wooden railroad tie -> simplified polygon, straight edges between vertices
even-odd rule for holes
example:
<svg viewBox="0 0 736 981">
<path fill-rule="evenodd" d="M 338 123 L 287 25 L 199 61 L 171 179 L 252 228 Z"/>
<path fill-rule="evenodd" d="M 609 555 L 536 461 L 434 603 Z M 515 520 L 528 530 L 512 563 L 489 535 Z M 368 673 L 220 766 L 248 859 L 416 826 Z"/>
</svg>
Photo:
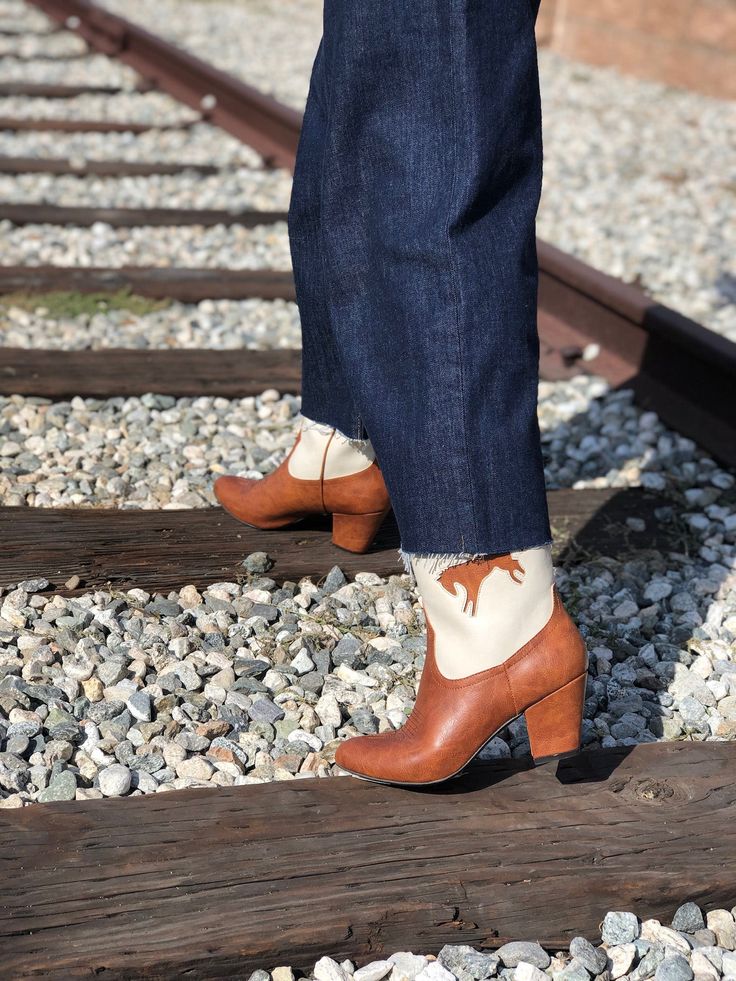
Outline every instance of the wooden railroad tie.
<svg viewBox="0 0 736 981">
<path fill-rule="evenodd" d="M 68 291 L 87 293 L 114 292 L 125 290 L 150 298 L 179 300 L 183 302 L 197 303 L 205 299 L 245 299 L 254 298 L 295 300 L 295 290 L 292 272 L 266 269 L 242 270 L 195 268 L 172 268 L 123 266 L 119 268 L 89 268 L 54 266 L 0 266 L 0 293 Z"/>
<path fill-rule="evenodd" d="M 287 213 L 283 211 L 248 210 L 237 212 L 215 209 L 151 208 L 131 208 L 64 206 L 29 203 L 0 204 L 0 221 L 6 220 L 16 225 L 39 224 L 71 225 L 79 227 L 87 227 L 100 222 L 116 227 L 160 226 L 198 226 L 211 227 L 219 225 L 252 227 L 286 221 Z"/>
<path fill-rule="evenodd" d="M 84 95 L 116 95 L 128 90 L 113 86 L 91 85 L 77 85 L 46 83 L 37 83 L 21 81 L 0 82 L 0 97 L 17 96 L 54 99 L 73 98 Z"/>
<path fill-rule="evenodd" d="M 85 120 L 58 118 L 32 118 L 8 117 L 2 116 L 0 120 L 0 131 L 52 131 L 81 133 L 86 132 L 127 132 L 138 134 L 153 130 L 178 130 L 190 128 L 201 120 L 183 121 L 181 123 L 169 124 L 141 123 L 104 120 Z"/>
<path fill-rule="evenodd" d="M 539 940 L 554 951 L 577 935 L 595 937 L 605 910 L 635 908 L 640 915 L 668 921 L 686 894 L 707 909 L 732 905 L 736 824 L 735 743 L 665 743 L 591 752 L 535 770 L 522 760 L 476 766 L 443 786 L 414 791 L 340 777 L 228 788 L 183 790 L 131 798 L 41 804 L 0 812 L 0 946 L 7 977 L 203 978 L 246 977 L 252 970 L 287 963 L 306 971 L 323 955 L 365 963 L 402 949 L 436 953 L 445 943 L 494 948 L 511 939 Z"/>
<path fill-rule="evenodd" d="M 36 157 L 12 157 L 0 155 L 0 173 L 16 175 L 28 173 L 46 173 L 54 175 L 99 176 L 109 177 L 177 175 L 189 172 L 204 175 L 213 175 L 229 169 L 208 164 L 190 163 L 145 162 L 105 159 L 100 160 L 84 159 Z"/>
<path fill-rule="evenodd" d="M 179 397 L 217 396 L 235 398 L 259 395 L 267 389 L 275 389 L 284 393 L 298 393 L 301 388 L 301 350 L 273 350 L 253 351 L 246 349 L 224 350 L 173 349 L 169 350 L 106 349 L 91 351 L 63 351 L 0 347 L 0 395 L 20 394 L 41 396 L 56 399 L 69 399 L 75 396 L 101 398 L 141 395 L 152 392 Z"/>
<path fill-rule="evenodd" d="M 266 551 L 275 563 L 268 574 L 278 581 L 297 581 L 306 576 L 323 577 L 336 564 L 349 576 L 363 570 L 385 576 L 402 572 L 398 556 L 399 535 L 392 518 L 386 522 L 370 552 L 357 556 L 331 545 L 329 518 L 314 518 L 288 529 L 263 531 L 241 524 L 220 508 L 158 511 L 133 509 L 0 507 L 0 536 L 3 552 L 0 586 L 14 585 L 25 579 L 43 577 L 50 581 L 50 590 L 62 590 L 72 575 L 80 578 L 78 593 L 98 588 L 130 589 L 135 587 L 166 592 L 190 583 L 201 586 L 218 581 L 236 581 L 245 576 L 242 561 L 248 553 Z M 582 557 L 632 554 L 642 549 L 681 550 L 686 544 L 685 533 L 676 521 L 666 522 L 657 517 L 664 499 L 643 489 L 554 490 L 548 494 L 554 538 L 554 560 L 559 564 L 571 563 Z M 631 529 L 626 519 L 634 517 L 645 522 L 642 530 Z"/>
</svg>

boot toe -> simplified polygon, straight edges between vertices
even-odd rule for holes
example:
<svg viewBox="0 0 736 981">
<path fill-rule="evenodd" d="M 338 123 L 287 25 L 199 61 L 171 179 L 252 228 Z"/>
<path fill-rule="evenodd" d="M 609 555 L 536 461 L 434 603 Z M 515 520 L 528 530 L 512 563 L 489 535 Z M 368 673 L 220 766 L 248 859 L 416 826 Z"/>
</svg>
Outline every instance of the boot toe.
<svg viewBox="0 0 736 981">
<path fill-rule="evenodd" d="M 347 739 L 338 746 L 335 755 L 335 763 L 344 770 L 354 775 L 387 782 L 406 779 L 406 777 L 395 772 L 395 756 L 393 748 L 395 733 L 384 733 L 376 735 L 358 736 Z"/>
<path fill-rule="evenodd" d="M 242 506 L 244 496 L 252 482 L 245 478 L 230 476 L 221 476 L 215 481 L 213 489 L 217 499 L 224 509 L 238 517 L 238 512 Z"/>
</svg>

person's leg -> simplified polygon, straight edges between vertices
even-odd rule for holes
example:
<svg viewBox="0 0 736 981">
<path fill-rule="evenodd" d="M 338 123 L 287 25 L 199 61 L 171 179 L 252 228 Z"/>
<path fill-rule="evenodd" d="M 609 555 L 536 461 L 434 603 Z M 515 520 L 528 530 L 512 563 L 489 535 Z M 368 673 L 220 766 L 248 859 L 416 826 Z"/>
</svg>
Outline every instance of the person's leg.
<svg viewBox="0 0 736 981">
<path fill-rule="evenodd" d="M 305 417 L 293 448 L 284 463 L 262 481 L 227 475 L 215 481 L 215 496 L 227 511 L 243 522 L 261 528 L 282 528 L 316 512 L 333 514 L 333 543 L 351 551 L 367 551 L 389 508 L 387 492 L 370 441 L 362 439 L 363 429 L 332 333 L 327 295 L 321 217 L 322 179 L 327 130 L 326 102 L 328 89 L 322 45 L 314 64 L 297 158 L 289 216 L 289 232 L 302 332 L 302 409 Z"/>
<path fill-rule="evenodd" d="M 365 434 L 342 363 L 340 351 L 333 338 L 328 300 L 321 214 L 323 167 L 327 137 L 327 103 L 330 96 L 323 42 L 315 59 L 298 149 L 289 212 L 289 236 L 302 336 L 302 412 L 310 420 L 333 427 L 350 439 L 361 439 Z"/>
<path fill-rule="evenodd" d="M 326 269 L 324 284 L 332 331 L 353 397 L 384 472 L 406 553 L 487 555 L 544 545 L 551 540 L 536 412 L 538 359 L 535 218 L 541 183 L 541 127 L 534 30 L 534 0 L 427 0 L 417 5 L 398 0 L 326 0 L 323 51 L 328 78 L 326 142 L 322 160 L 321 219 Z"/>
<path fill-rule="evenodd" d="M 423 783 L 445 779 L 462 768 L 497 729 L 524 712 L 535 758 L 564 755 L 579 748 L 586 659 L 584 644 L 554 591 L 549 525 L 537 415 L 538 360 L 535 219 L 541 184 L 541 125 L 534 30 L 536 0 L 430 0 L 414 5 L 398 0 L 326 0 L 324 51 L 330 83 L 321 211 L 330 322 L 356 405 L 382 467 L 400 529 L 403 550 L 423 596 L 428 636 L 427 659 L 415 707 L 400 732 L 350 739 L 338 748 L 336 762 L 351 773 L 389 782 Z"/>
</svg>

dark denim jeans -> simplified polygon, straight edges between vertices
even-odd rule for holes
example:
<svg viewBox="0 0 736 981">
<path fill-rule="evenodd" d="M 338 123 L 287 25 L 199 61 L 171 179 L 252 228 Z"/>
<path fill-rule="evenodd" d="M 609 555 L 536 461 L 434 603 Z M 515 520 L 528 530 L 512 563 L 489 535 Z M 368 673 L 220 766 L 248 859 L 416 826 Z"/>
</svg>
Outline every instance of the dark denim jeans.
<svg viewBox="0 0 736 981">
<path fill-rule="evenodd" d="M 538 359 L 535 225 L 542 171 L 541 120 L 534 27 L 537 0 L 325 0 L 323 37 L 315 62 L 300 143 L 289 218 L 289 229 L 303 334 L 303 412 L 355 438 L 369 435 L 383 469 L 406 551 L 425 553 L 498 553 L 546 544 L 550 536 L 537 416 Z"/>
</svg>

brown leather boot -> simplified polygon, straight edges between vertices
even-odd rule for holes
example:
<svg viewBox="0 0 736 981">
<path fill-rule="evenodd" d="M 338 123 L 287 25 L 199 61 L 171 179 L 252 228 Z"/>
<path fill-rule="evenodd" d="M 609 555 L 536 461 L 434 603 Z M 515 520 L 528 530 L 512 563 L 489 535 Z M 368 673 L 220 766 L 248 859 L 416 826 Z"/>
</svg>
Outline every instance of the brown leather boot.
<svg viewBox="0 0 736 981">
<path fill-rule="evenodd" d="M 341 768 L 355 775 L 380 782 L 413 785 L 438 783 L 458 774 L 501 728 L 524 713 L 535 764 L 572 755 L 579 750 L 587 674 L 587 656 L 584 642 L 555 589 L 552 615 L 544 627 L 507 660 L 486 670 L 462 678 L 448 679 L 439 672 L 434 654 L 435 638 L 431 623 L 427 620 L 427 656 L 414 708 L 404 726 L 396 731 L 348 739 L 338 747 L 335 760 Z"/>
<path fill-rule="evenodd" d="M 330 477 L 329 472 L 341 472 L 336 465 L 331 471 L 329 457 L 335 434 L 334 429 L 331 435 L 322 440 L 312 434 L 308 437 L 314 444 L 317 458 L 309 461 L 310 466 L 305 470 L 303 459 L 298 467 L 291 465 L 303 437 L 300 433 L 287 459 L 273 472 L 262 479 L 250 479 L 231 476 L 217 478 L 214 487 L 215 495 L 224 508 L 238 520 L 259 529 L 275 529 L 288 526 L 314 514 L 331 514 L 333 521 L 332 541 L 337 546 L 351 552 L 361 553 L 368 550 L 390 509 L 390 502 L 381 471 L 374 459 L 361 460 L 359 472 Z M 311 473 L 313 467 L 317 477 L 304 479 L 292 473 Z M 344 471 L 345 447 L 341 464 Z"/>
</svg>

